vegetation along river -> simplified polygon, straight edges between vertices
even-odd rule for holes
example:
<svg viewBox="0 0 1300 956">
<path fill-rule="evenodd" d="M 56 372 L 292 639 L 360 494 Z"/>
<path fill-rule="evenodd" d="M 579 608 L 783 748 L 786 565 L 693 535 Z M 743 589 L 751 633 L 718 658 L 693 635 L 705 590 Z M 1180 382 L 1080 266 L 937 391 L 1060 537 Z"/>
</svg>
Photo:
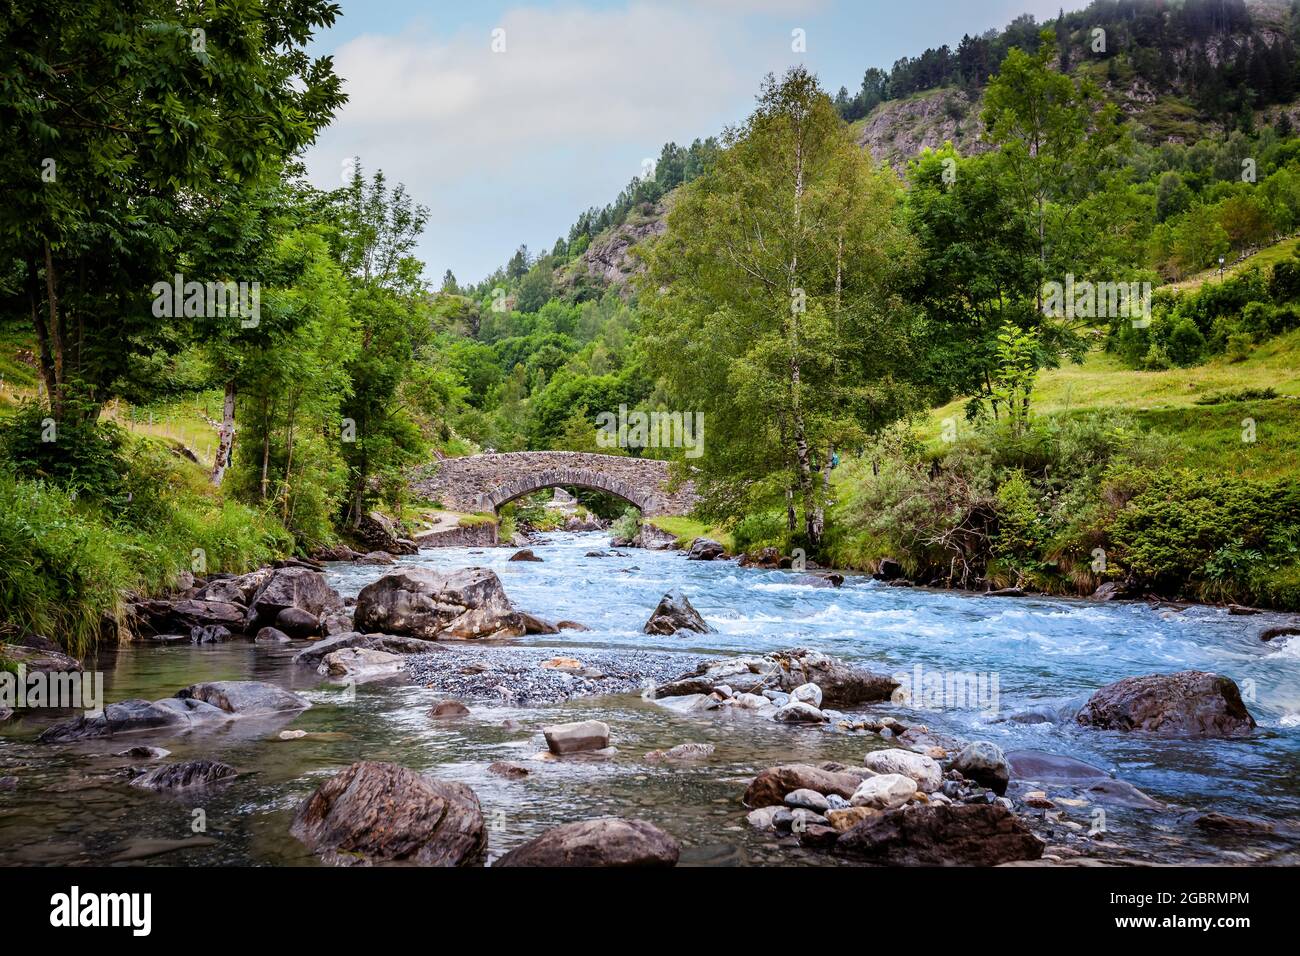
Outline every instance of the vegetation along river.
<svg viewBox="0 0 1300 956">
<path fill-rule="evenodd" d="M 47 720 L 10 721 L 0 737 L 0 777 L 16 778 L 18 786 L 0 793 L 0 863 L 315 864 L 314 858 L 287 831 L 296 805 L 328 776 L 358 759 L 387 760 L 473 786 L 490 824 L 490 859 L 562 822 L 604 815 L 649 819 L 682 842 L 682 864 L 827 863 L 835 859 L 747 825 L 741 796 L 753 775 L 772 764 L 835 761 L 858 765 L 866 751 L 890 745 L 871 733 L 780 724 L 740 714 L 677 714 L 632 691 L 601 693 L 602 681 L 617 684 L 623 659 L 664 679 L 689 670 L 698 660 L 807 647 L 890 674 L 976 674 L 979 697 L 927 709 L 925 699 L 860 708 L 964 739 L 989 739 L 1008 751 L 1034 750 L 1067 755 L 1105 769 L 1149 798 L 1125 789 L 1107 798 L 1049 786 L 1055 815 L 1031 817 L 1046 840 L 1086 833 L 1087 855 L 1126 862 L 1295 862 L 1297 845 L 1288 826 L 1300 813 L 1300 638 L 1261 643 L 1259 619 L 1229 616 L 1223 609 L 976 595 L 891 586 L 854 576 L 837 589 L 798 585 L 790 572 L 739 568 L 732 562 L 687 562 L 680 553 L 631 550 L 598 559 L 587 552 L 609 547 L 602 534 L 551 534 L 533 546 L 541 562 L 510 562 L 510 549 L 441 549 L 403 558 L 400 563 L 445 568 L 485 565 L 496 570 L 515 606 L 549 620 L 574 619 L 591 629 L 453 649 L 456 668 L 409 666 L 424 677 L 342 688 L 289 658 L 302 644 L 271 650 L 244 640 L 208 645 L 131 645 L 100 656 L 108 701 L 162 697 L 201 680 L 254 679 L 293 688 L 312 700 L 312 709 L 271 721 L 235 721 L 220 729 L 173 737 L 149 734 L 63 745 L 34 742 Z M 1260 727 L 1244 740 L 1177 740 L 1083 729 L 1066 718 L 1093 689 L 1122 677 L 1189 669 L 1214 671 L 1235 679 Z M 127 786 L 132 760 L 113 755 L 136 743 L 165 747 L 176 760 L 208 756 L 234 765 L 241 775 L 226 785 L 177 799 Z M 554 681 L 532 693 L 525 678 L 463 692 L 464 655 L 480 655 L 487 668 L 538 674 L 541 659 L 574 657 L 604 674 L 570 679 L 581 696 L 552 701 Z M 616 755 L 542 760 L 544 725 L 590 718 L 608 722 Z M 640 628 L 665 590 L 678 585 L 717 632 L 668 637 L 645 635 Z M 336 563 L 327 571 L 331 585 L 348 598 L 389 569 Z M 1207 811 L 1270 821 L 1273 831 L 1219 832 L 1194 827 L 1190 820 Z M 656 762 L 645 754 L 688 741 L 714 745 L 706 760 Z M 430 705 L 451 695 L 470 706 L 468 717 L 431 720 Z M 486 770 L 497 760 L 529 766 L 528 776 L 509 780 Z M 1025 788 L 1015 781 L 1008 795 L 1022 801 Z M 280 739 L 284 730 L 308 731 L 307 737 Z"/>
</svg>

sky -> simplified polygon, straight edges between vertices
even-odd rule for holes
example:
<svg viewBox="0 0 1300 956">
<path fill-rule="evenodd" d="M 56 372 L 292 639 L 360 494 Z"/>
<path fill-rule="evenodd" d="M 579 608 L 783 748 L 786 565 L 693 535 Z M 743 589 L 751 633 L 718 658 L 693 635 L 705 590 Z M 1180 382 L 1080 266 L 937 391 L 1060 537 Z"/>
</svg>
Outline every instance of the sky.
<svg viewBox="0 0 1300 956">
<path fill-rule="evenodd" d="M 1042 20 L 1057 15 L 1059 0 L 514 0 L 341 0 L 343 15 L 313 41 L 312 54 L 331 55 L 350 99 L 306 155 L 308 176 L 320 188 L 334 188 L 354 156 L 368 173 L 379 168 L 431 211 L 417 254 L 435 283 L 449 267 L 462 283 L 476 282 L 504 263 L 522 242 L 535 252 L 548 250 L 585 208 L 609 204 L 668 140 L 685 146 L 746 118 L 764 75 L 801 63 L 815 72 L 832 95 L 842 85 L 855 92 L 867 67 L 889 68 L 897 59 L 1005 24 L 1023 12 Z M 805 52 L 793 51 L 795 30 L 803 31 Z"/>
</svg>

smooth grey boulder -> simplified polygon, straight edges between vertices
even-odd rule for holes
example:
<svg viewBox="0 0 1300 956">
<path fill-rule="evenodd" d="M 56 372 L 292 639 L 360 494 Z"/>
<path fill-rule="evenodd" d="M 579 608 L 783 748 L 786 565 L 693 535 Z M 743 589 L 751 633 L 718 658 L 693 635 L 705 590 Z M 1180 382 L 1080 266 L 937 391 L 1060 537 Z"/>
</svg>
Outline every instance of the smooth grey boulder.
<svg viewBox="0 0 1300 956">
<path fill-rule="evenodd" d="M 351 647 L 332 651 L 323 658 L 317 669 L 321 675 L 336 678 L 347 678 L 360 683 L 397 676 L 403 672 L 404 660 L 402 656 L 368 648 Z"/>
<path fill-rule="evenodd" d="M 241 716 L 259 716 L 307 709 L 311 707 L 310 701 L 297 694 L 264 682 L 252 681 L 214 681 L 194 684 L 178 693 L 177 698 L 183 700 L 198 700 L 209 704 L 226 713 Z"/>
<path fill-rule="evenodd" d="M 282 631 L 274 627 L 263 627 L 257 633 L 254 639 L 255 644 L 272 645 L 290 643 L 292 639 Z"/>
<path fill-rule="evenodd" d="M 671 867 L 676 865 L 680 851 L 677 841 L 661 829 L 645 821 L 609 817 L 565 824 L 547 831 L 540 836 L 506 853 L 494 863 L 493 867 L 596 867 L 617 868 L 640 867 Z"/>
<path fill-rule="evenodd" d="M 281 610 L 276 616 L 273 627 L 295 638 L 301 639 L 315 637 L 321 633 L 321 625 L 319 617 L 301 608 L 292 607 Z"/>
<path fill-rule="evenodd" d="M 355 763 L 322 784 L 297 810 L 289 831 L 328 863 L 345 866 L 395 864 L 449 867 L 479 864 L 487 847 L 487 832 L 478 798 L 471 788 L 463 784 L 434 779 L 394 764 L 366 761 Z"/>
<path fill-rule="evenodd" d="M 999 746 L 987 741 L 973 741 L 963 746 L 952 766 L 964 777 L 992 790 L 999 796 L 1004 795 L 1010 780 L 1011 768 L 1006 756 Z"/>
<path fill-rule="evenodd" d="M 701 633 L 712 633 L 716 630 L 707 624 L 680 589 L 675 588 L 664 594 L 643 628 L 643 633 L 669 636 L 685 631 Z"/>
<path fill-rule="evenodd" d="M 181 732 L 201 724 L 228 721 L 229 715 L 202 701 L 168 698 L 152 702 L 141 699 L 133 699 L 107 705 L 101 714 L 93 716 L 81 715 L 50 727 L 40 734 L 38 741 L 44 743 L 59 743 L 85 739 L 110 738 L 118 735 L 164 729 L 171 733 Z"/>
</svg>

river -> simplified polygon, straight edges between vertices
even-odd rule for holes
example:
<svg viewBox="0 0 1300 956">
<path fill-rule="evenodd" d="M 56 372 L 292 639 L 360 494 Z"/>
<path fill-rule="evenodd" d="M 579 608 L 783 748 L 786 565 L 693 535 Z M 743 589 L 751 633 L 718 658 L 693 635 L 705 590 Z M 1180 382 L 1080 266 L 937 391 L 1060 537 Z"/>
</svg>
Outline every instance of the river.
<svg viewBox="0 0 1300 956">
<path fill-rule="evenodd" d="M 567 656 L 635 650 L 724 657 L 805 646 L 892 674 L 977 674 L 997 694 L 938 709 L 882 704 L 866 711 L 1001 746 L 1066 754 L 1102 767 L 1168 806 L 1160 811 L 1109 805 L 1097 855 L 1127 862 L 1293 862 L 1297 844 L 1286 837 L 1206 834 L 1188 823 L 1198 809 L 1286 822 L 1300 817 L 1300 637 L 1262 644 L 1259 620 L 1205 607 L 1185 609 L 1040 598 L 1000 598 L 899 587 L 851 576 L 839 590 L 794 584 L 790 572 L 740 568 L 731 562 L 688 562 L 678 553 L 629 550 L 619 557 L 591 558 L 586 553 L 609 545 L 601 534 L 551 534 L 532 546 L 542 562 L 509 562 L 510 549 L 442 549 L 400 559 L 402 563 L 444 568 L 484 565 L 497 571 L 516 606 L 545 618 L 578 620 L 591 629 L 517 641 Z M 470 717 L 434 722 L 426 714 L 438 691 L 409 683 L 366 685 L 348 693 L 289 660 L 289 653 L 235 641 L 216 645 L 130 645 L 100 656 L 108 700 L 164 697 L 202 679 L 258 679 L 294 688 L 314 702 L 311 710 L 271 722 L 235 722 L 221 730 L 162 739 L 147 735 L 67 746 L 37 745 L 32 738 L 49 720 L 29 717 L 0 728 L 0 777 L 17 776 L 17 789 L 0 792 L 0 863 L 313 864 L 313 858 L 287 832 L 294 807 L 328 775 L 358 759 L 388 760 L 472 785 L 484 806 L 493 857 L 559 823 L 602 814 L 644 818 L 681 840 L 683 864 L 830 863 L 833 859 L 747 828 L 740 797 L 753 774 L 772 764 L 834 760 L 858 765 L 865 750 L 888 745 L 875 737 L 706 714 L 679 716 L 634 694 L 589 697 L 541 705 L 490 698 L 468 700 Z M 1067 721 L 1023 722 L 1024 711 L 1049 711 L 1118 677 L 1185 669 L 1217 671 L 1237 681 L 1260 728 L 1249 740 L 1180 741 L 1080 729 Z M 129 760 L 112 754 L 138 742 L 167 747 L 176 759 L 212 756 L 238 768 L 239 778 L 185 798 L 161 796 L 126 786 Z M 535 761 L 544 724 L 589 718 L 608 722 L 618 754 L 610 760 Z M 717 633 L 657 638 L 640 630 L 662 593 L 679 585 Z M 648 762 L 644 753 L 689 741 L 715 744 L 709 760 L 683 764 Z M 332 565 L 330 583 L 347 597 L 386 571 L 381 566 Z M 500 759 L 530 763 L 534 771 L 520 781 L 486 772 Z M 307 730 L 313 737 L 281 741 L 282 729 Z M 1066 812 L 1087 826 L 1089 807 Z"/>
</svg>

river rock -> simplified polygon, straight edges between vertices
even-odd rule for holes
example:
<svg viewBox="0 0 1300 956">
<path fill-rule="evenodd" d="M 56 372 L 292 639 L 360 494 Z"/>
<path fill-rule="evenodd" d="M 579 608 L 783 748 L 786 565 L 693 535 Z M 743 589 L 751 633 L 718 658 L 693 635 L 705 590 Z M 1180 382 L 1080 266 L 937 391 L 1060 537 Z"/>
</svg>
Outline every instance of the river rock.
<svg viewBox="0 0 1300 956">
<path fill-rule="evenodd" d="M 39 673 L 79 673 L 84 670 L 81 662 L 58 649 L 50 640 L 33 636 L 24 639 L 25 643 L 0 643 L 0 659 L 6 659 L 16 664 L 21 664 L 28 675 Z"/>
<path fill-rule="evenodd" d="M 1215 812 L 1201 814 L 1192 821 L 1193 825 L 1199 829 L 1211 832 L 1225 832 L 1230 833 L 1253 834 L 1269 833 L 1275 831 L 1275 825 L 1269 821 L 1257 818 L 1237 817 Z"/>
<path fill-rule="evenodd" d="M 748 824 L 759 830 L 775 829 L 778 815 L 789 815 L 789 809 L 780 804 L 773 804 L 750 811 L 746 817 Z"/>
<path fill-rule="evenodd" d="M 469 708 L 458 700 L 444 700 L 438 702 L 430 709 L 429 716 L 437 719 L 462 717 L 470 714 Z"/>
<path fill-rule="evenodd" d="M 890 865 L 925 865 L 994 866 L 1009 862 L 1041 859 L 1044 845 L 1019 818 L 999 804 L 970 804 L 966 805 L 933 805 L 892 810 L 870 817 L 841 835 L 835 845 L 836 852 L 877 864 Z"/>
<path fill-rule="evenodd" d="M 244 606 L 234 603 L 183 598 L 178 600 L 152 599 L 133 605 L 134 612 L 139 618 L 145 630 L 160 634 L 189 633 L 192 628 L 216 625 L 224 626 L 232 630 L 244 631 L 246 612 Z"/>
<path fill-rule="evenodd" d="M 786 723 L 824 723 L 830 719 L 826 714 L 812 705 L 799 701 L 793 700 L 777 709 L 772 715 L 773 720 Z"/>
<path fill-rule="evenodd" d="M 493 867 L 671 867 L 676 865 L 680 853 L 678 843 L 661 829 L 645 821 L 620 819 L 611 817 L 565 824 L 546 831 L 540 836 L 505 854 L 494 863 Z"/>
<path fill-rule="evenodd" d="M 1165 736 L 1218 737 L 1244 736 L 1252 732 L 1257 724 L 1244 705 L 1237 684 L 1225 676 L 1199 671 L 1184 671 L 1172 674 L 1157 674 L 1126 678 L 1103 687 L 1094 693 L 1076 716 L 1076 721 L 1083 726 L 1127 732 L 1137 730 Z"/>
<path fill-rule="evenodd" d="M 828 809 L 825 815 L 830 825 L 839 832 L 845 832 L 865 820 L 882 812 L 881 811 L 867 806 L 848 806 L 850 807 L 832 808 Z"/>
<path fill-rule="evenodd" d="M 231 630 L 223 625 L 205 625 L 191 628 L 189 635 L 191 643 L 198 644 L 220 643 L 228 640 L 233 636 Z"/>
<path fill-rule="evenodd" d="M 210 704 L 222 711 L 239 716 L 260 716 L 308 709 L 312 706 L 309 701 L 297 694 L 264 682 L 252 681 L 215 681 L 194 684 L 178 693 L 177 698 L 198 700 Z"/>
<path fill-rule="evenodd" d="M 200 700 L 170 698 L 152 702 L 141 699 L 133 699 L 106 705 L 101 714 L 94 716 L 81 715 L 49 727 L 38 736 L 38 741 L 44 743 L 59 743 L 85 739 L 109 738 L 122 734 L 163 730 L 176 734 L 205 724 L 228 721 L 231 716 L 220 709 Z"/>
<path fill-rule="evenodd" d="M 1005 794 L 1010 778 L 1011 769 L 1008 760 L 999 746 L 987 741 L 972 741 L 962 748 L 953 764 L 953 768 L 959 772 L 966 778 L 992 790 L 1000 797 Z"/>
<path fill-rule="evenodd" d="M 793 700 L 808 704 L 815 708 L 821 708 L 823 697 L 821 689 L 814 683 L 805 683 L 793 689 L 790 694 Z"/>
<path fill-rule="evenodd" d="M 543 559 L 538 556 L 530 549 L 525 548 L 516 552 L 508 560 L 513 562 L 517 561 L 524 562 L 541 562 Z"/>
<path fill-rule="evenodd" d="M 911 777 L 896 773 L 890 773 L 872 777 L 862 781 L 850 797 L 850 806 L 886 810 L 893 809 L 904 805 L 916 795 L 918 790 L 917 783 Z"/>
<path fill-rule="evenodd" d="M 716 747 L 712 744 L 698 743 L 683 743 L 672 747 L 666 750 L 657 750 L 645 753 L 644 758 L 649 762 L 696 760 L 706 759 L 714 753 Z"/>
<path fill-rule="evenodd" d="M 341 598 L 328 584 L 324 573 L 301 567 L 286 567 L 273 570 L 249 603 L 245 629 L 254 632 L 264 626 L 276 626 L 292 635 L 293 631 L 278 621 L 281 612 L 288 608 L 296 608 L 313 616 L 318 624 L 321 613 L 342 609 L 343 605 Z"/>
<path fill-rule="evenodd" d="M 204 786 L 237 776 L 237 771 L 229 765 L 221 762 L 205 759 L 198 759 L 178 763 L 168 764 L 149 771 L 131 780 L 130 786 L 157 791 L 172 791 Z"/>
<path fill-rule="evenodd" d="M 354 617 L 356 630 L 368 633 L 376 632 L 402 635 L 431 640 L 441 638 L 472 639 L 524 636 L 526 629 L 522 616 L 514 611 L 496 574 L 487 568 L 470 568 L 447 572 L 424 568 L 406 568 L 385 575 L 363 589 L 358 596 Z"/>
<path fill-rule="evenodd" d="M 522 779 L 530 775 L 531 771 L 524 765 L 508 761 L 495 761 L 486 768 L 489 773 L 509 779 Z"/>
<path fill-rule="evenodd" d="M 562 620 L 555 623 L 556 631 L 564 631 L 568 630 L 580 632 L 590 631 L 591 629 L 585 625 L 579 622 L 568 620 Z"/>
<path fill-rule="evenodd" d="M 656 697 L 654 703 L 680 714 L 700 713 L 715 710 L 722 706 L 721 701 L 712 695 L 698 694 L 688 694 L 670 697 Z"/>
<path fill-rule="evenodd" d="M 353 764 L 321 785 L 297 810 L 289 831 L 327 862 L 338 865 L 411 864 L 425 866 L 466 866 L 480 863 L 487 845 L 487 834 L 479 802 L 473 790 L 462 784 L 434 779 L 394 764 L 365 761 Z"/>
<path fill-rule="evenodd" d="M 610 732 L 608 725 L 600 721 L 591 720 L 585 721 L 554 725 L 542 729 L 551 754 L 561 755 L 578 752 L 601 750 L 609 746 Z"/>
<path fill-rule="evenodd" d="M 270 645 L 290 643 L 291 638 L 282 631 L 274 627 L 263 627 L 257 633 L 254 639 L 255 644 Z"/>
<path fill-rule="evenodd" d="M 780 705 L 786 703 L 785 697 L 797 687 L 812 682 L 822 691 L 822 707 L 848 707 L 872 701 L 888 700 L 899 685 L 894 678 L 873 673 L 865 669 L 808 649 L 796 648 L 766 655 L 708 661 L 673 681 L 660 685 L 656 690 L 656 696 L 674 696 L 685 693 L 709 693 L 719 684 L 727 684 L 736 693 L 762 694 Z"/>
<path fill-rule="evenodd" d="M 681 590 L 674 588 L 664 595 L 643 628 L 644 634 L 673 635 L 682 631 L 705 633 L 712 633 L 715 629 L 708 625 L 692 605 Z"/>
<path fill-rule="evenodd" d="M 935 760 L 925 755 L 908 750 L 893 748 L 869 752 L 864 759 L 864 766 L 878 775 L 899 774 L 909 777 L 915 782 L 917 789 L 925 793 L 929 793 L 939 790 L 943 783 L 943 771 Z"/>
<path fill-rule="evenodd" d="M 784 797 L 784 803 L 787 807 L 808 809 L 820 814 L 824 814 L 831 808 L 827 797 L 813 790 L 804 788 L 790 792 Z"/>
<path fill-rule="evenodd" d="M 711 561 L 721 558 L 726 552 L 725 547 L 717 541 L 703 537 L 697 537 L 692 541 L 687 554 L 687 560 L 702 561 Z"/>
<path fill-rule="evenodd" d="M 758 551 L 743 554 L 739 561 L 739 567 L 753 567 L 767 569 L 775 569 L 779 567 L 781 555 L 778 549 L 774 547 L 766 547 Z"/>
<path fill-rule="evenodd" d="M 887 557 L 881 559 L 878 563 L 876 571 L 872 575 L 874 579 L 884 581 L 892 581 L 899 580 L 905 577 L 905 570 L 900 562 L 892 558 Z"/>
<path fill-rule="evenodd" d="M 802 574 L 794 578 L 791 583 L 802 586 L 818 588 L 840 588 L 844 582 L 844 576 L 836 572 L 825 572 L 814 574 Z"/>
<path fill-rule="evenodd" d="M 316 669 L 321 675 L 336 678 L 348 678 L 358 683 L 362 683 L 396 676 L 403 671 L 404 660 L 402 656 L 368 648 L 351 647 L 333 651 L 325 655 Z"/>
<path fill-rule="evenodd" d="M 140 745 L 117 752 L 116 756 L 133 759 L 150 760 L 162 759 L 170 755 L 170 751 L 154 746 Z"/>
<path fill-rule="evenodd" d="M 560 632 L 560 627 L 534 615 L 524 612 L 518 612 L 524 626 L 526 634 L 532 635 L 541 634 L 556 634 Z"/>
<path fill-rule="evenodd" d="M 1263 629 L 1258 636 L 1261 641 L 1267 642 L 1279 637 L 1300 635 L 1300 625 L 1285 625 Z"/>
<path fill-rule="evenodd" d="M 860 785 L 860 778 L 848 773 L 839 773 L 804 764 L 794 764 L 768 768 L 756 776 L 747 787 L 743 800 L 745 806 L 754 809 L 775 805 L 783 805 L 786 795 L 800 789 L 807 789 L 823 795 L 833 794 L 849 799 Z"/>
<path fill-rule="evenodd" d="M 313 614 L 300 608 L 285 608 L 276 615 L 274 626 L 278 629 L 294 638 L 302 639 L 315 637 L 321 635 L 321 625 L 320 618 Z"/>
<path fill-rule="evenodd" d="M 418 654 L 441 653 L 445 649 L 433 642 L 413 638 L 382 634 L 363 634 L 353 631 L 319 641 L 300 651 L 292 658 L 295 663 L 316 667 L 330 652 L 350 647 L 365 648 L 395 654 Z"/>
<path fill-rule="evenodd" d="M 370 566 L 391 566 L 397 564 L 397 560 L 394 554 L 380 550 L 376 550 L 362 555 L 355 559 L 358 564 Z"/>
</svg>

